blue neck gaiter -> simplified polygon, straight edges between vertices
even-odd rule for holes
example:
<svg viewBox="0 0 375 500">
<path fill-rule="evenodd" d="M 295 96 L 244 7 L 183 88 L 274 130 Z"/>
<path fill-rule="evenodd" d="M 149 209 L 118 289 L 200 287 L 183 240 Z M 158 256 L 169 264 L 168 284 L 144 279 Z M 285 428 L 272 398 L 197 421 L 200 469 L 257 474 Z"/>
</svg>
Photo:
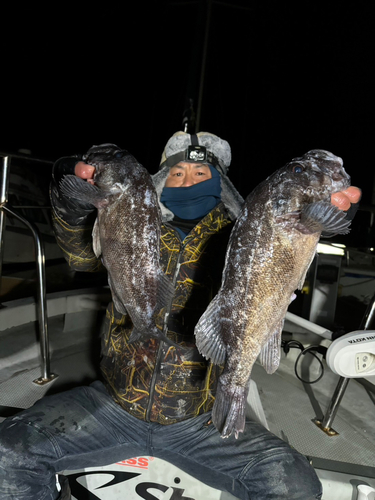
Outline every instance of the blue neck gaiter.
<svg viewBox="0 0 375 500">
<path fill-rule="evenodd" d="M 161 202 L 179 218 L 189 220 L 202 218 L 210 212 L 221 200 L 221 181 L 219 172 L 213 167 L 209 165 L 212 174 L 212 178 L 189 187 L 164 187 L 160 198 Z"/>
</svg>

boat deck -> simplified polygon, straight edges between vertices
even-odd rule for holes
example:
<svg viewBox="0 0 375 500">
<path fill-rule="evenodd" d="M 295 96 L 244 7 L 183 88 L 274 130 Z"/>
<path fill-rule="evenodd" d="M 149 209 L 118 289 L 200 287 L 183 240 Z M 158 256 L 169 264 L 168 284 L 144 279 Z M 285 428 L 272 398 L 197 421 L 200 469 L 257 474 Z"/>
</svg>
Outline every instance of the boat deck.
<svg viewBox="0 0 375 500">
<path fill-rule="evenodd" d="M 252 377 L 256 384 L 259 396 L 253 405 L 261 403 L 260 408 L 253 408 L 270 430 L 310 458 L 323 484 L 325 500 L 351 500 L 357 498 L 357 485 L 363 484 L 375 487 L 375 464 L 374 460 L 375 442 L 374 416 L 375 394 L 374 386 L 363 379 L 351 379 L 332 425 L 338 435 L 328 436 L 312 420 L 323 417 L 339 379 L 328 367 L 322 359 L 324 374 L 318 382 L 312 384 L 304 383 L 296 377 L 295 368 L 298 352 L 292 348 L 287 355 L 283 354 L 279 369 L 269 376 L 259 364 L 254 365 Z M 59 292 L 48 295 L 49 330 L 51 359 L 51 371 L 58 376 L 48 384 L 38 385 L 32 382 L 41 375 L 37 325 L 35 319 L 35 304 L 31 298 L 5 302 L 0 310 L 0 420 L 30 406 L 37 400 L 45 395 L 64 390 L 78 384 L 86 384 L 98 377 L 99 339 L 100 324 L 104 309 L 109 297 L 108 288 Z M 181 472 L 178 479 L 185 483 L 185 496 L 196 499 L 227 499 L 235 497 L 210 489 L 190 479 L 190 483 Z M 293 338 L 306 346 L 329 342 L 320 337 L 286 322 L 283 335 L 284 341 Z M 305 380 L 318 378 L 321 368 L 314 358 L 306 355 L 297 365 L 297 373 Z M 171 487 L 176 478 L 175 467 L 157 463 L 147 471 L 155 479 L 155 475 Z M 104 500 L 114 497 L 105 496 L 104 488 L 94 495 Z M 134 493 L 129 498 L 141 498 Z M 169 493 L 159 498 L 171 498 Z"/>
</svg>

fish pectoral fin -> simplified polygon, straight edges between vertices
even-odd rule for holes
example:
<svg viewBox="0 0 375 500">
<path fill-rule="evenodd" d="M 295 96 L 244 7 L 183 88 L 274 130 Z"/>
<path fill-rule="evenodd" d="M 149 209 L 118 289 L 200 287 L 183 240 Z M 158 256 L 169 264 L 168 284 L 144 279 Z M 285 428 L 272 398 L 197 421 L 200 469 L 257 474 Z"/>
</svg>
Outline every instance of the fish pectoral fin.
<svg viewBox="0 0 375 500">
<path fill-rule="evenodd" d="M 350 230 L 349 228 L 351 221 L 346 220 L 346 214 L 335 206 L 328 202 L 322 201 L 310 204 L 303 208 L 301 215 L 301 219 L 300 224 L 311 233 L 320 231 L 325 237 L 333 236 L 337 234 L 348 234 Z"/>
<path fill-rule="evenodd" d="M 268 341 L 262 348 L 258 358 L 259 361 L 266 371 L 267 373 L 271 374 L 275 372 L 278 367 L 280 362 L 281 340 L 281 336 L 284 323 L 284 317 L 273 334 Z"/>
<path fill-rule="evenodd" d="M 196 345 L 200 353 L 215 364 L 222 364 L 225 362 L 226 354 L 226 347 L 221 334 L 222 329 L 220 313 L 217 305 L 218 301 L 217 296 L 211 302 L 203 315 L 202 315 L 195 328 Z"/>
<path fill-rule="evenodd" d="M 65 175 L 61 181 L 59 186 L 61 191 L 65 197 L 69 198 L 73 198 L 92 205 L 96 207 L 101 207 L 106 205 L 105 194 L 97 186 L 93 185 L 82 179 L 74 175 Z"/>
</svg>

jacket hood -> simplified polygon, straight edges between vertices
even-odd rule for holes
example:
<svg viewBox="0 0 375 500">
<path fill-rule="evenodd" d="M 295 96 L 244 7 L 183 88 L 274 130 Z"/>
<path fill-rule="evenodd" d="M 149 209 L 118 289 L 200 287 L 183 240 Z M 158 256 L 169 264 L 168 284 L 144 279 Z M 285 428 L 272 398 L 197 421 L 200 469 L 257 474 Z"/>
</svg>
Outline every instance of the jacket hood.
<svg viewBox="0 0 375 500">
<path fill-rule="evenodd" d="M 195 135 L 180 131 L 174 134 L 168 141 L 162 154 L 160 165 L 160 170 L 165 166 L 171 167 L 181 161 L 203 162 L 212 164 L 221 173 L 227 175 L 231 160 L 231 149 L 228 142 L 213 134 L 206 132 L 199 132 Z M 204 157 L 202 160 L 195 160 L 194 155 L 189 159 L 188 150 L 189 146 L 196 146 L 205 150 Z"/>
<path fill-rule="evenodd" d="M 244 200 L 227 176 L 223 174 L 219 171 L 221 179 L 221 199 L 228 211 L 229 215 L 232 220 L 236 219 L 242 207 Z M 166 222 L 173 219 L 174 215 L 160 200 L 161 194 L 168 176 L 170 168 L 169 166 L 164 166 L 161 170 L 152 176 L 153 181 L 155 186 L 162 214 L 163 221 Z"/>
</svg>

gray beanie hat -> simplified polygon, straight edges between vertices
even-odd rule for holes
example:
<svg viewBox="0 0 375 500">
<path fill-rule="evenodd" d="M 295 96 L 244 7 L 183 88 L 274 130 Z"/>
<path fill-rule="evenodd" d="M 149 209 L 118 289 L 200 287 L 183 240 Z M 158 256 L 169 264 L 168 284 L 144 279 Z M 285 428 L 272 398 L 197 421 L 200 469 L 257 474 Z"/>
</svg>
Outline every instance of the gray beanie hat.
<svg viewBox="0 0 375 500">
<path fill-rule="evenodd" d="M 161 203 L 160 198 L 163 189 L 171 167 L 181 161 L 196 162 L 197 160 L 193 158 L 187 158 L 186 155 L 193 142 L 198 142 L 198 146 L 193 150 L 199 153 L 199 146 L 206 148 L 206 160 L 198 159 L 199 162 L 212 164 L 220 172 L 222 190 L 221 197 L 222 201 L 227 209 L 230 217 L 234 220 L 238 215 L 242 207 L 244 200 L 233 185 L 227 176 L 227 172 L 231 161 L 231 150 L 228 142 L 212 134 L 205 132 L 198 132 L 196 136 L 183 132 L 176 132 L 168 141 L 163 152 L 161 159 L 160 168 L 158 172 L 152 176 L 158 197 L 163 219 L 164 221 L 173 220 L 174 214 Z"/>
<path fill-rule="evenodd" d="M 180 161 L 186 161 L 190 162 L 201 161 L 196 159 L 196 156 L 190 157 L 188 155 L 189 146 L 196 144 L 198 148 L 202 145 L 206 150 L 205 163 L 209 163 L 216 167 L 219 171 L 225 175 L 227 174 L 231 160 L 231 149 L 228 142 L 211 133 L 203 132 L 199 132 L 195 135 L 191 135 L 185 132 L 179 131 L 174 134 L 168 141 L 161 157 L 160 170 L 165 166 L 172 167 Z"/>
</svg>

